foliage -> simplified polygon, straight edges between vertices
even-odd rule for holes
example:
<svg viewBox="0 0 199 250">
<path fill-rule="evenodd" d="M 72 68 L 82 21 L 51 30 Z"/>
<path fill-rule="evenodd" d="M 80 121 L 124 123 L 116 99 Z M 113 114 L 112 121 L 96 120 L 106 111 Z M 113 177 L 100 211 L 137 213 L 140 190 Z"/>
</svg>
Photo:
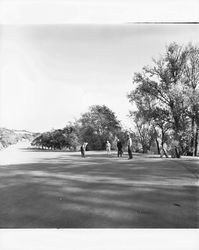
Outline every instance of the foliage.
<svg viewBox="0 0 199 250">
<path fill-rule="evenodd" d="M 65 128 L 61 129 L 54 130 L 50 132 L 46 132 L 41 134 L 32 141 L 31 145 L 33 146 L 45 148 L 50 149 L 57 149 L 62 150 L 60 149 L 66 148 L 72 150 L 76 150 L 76 149 L 79 144 L 78 137 L 77 137 L 75 129 L 74 130 L 73 126 L 66 126 Z"/>
<path fill-rule="evenodd" d="M 107 140 L 111 141 L 114 148 L 114 141 L 118 135 L 123 141 L 123 136 L 120 124 L 115 115 L 109 108 L 105 106 L 96 105 L 90 107 L 88 112 L 83 113 L 79 120 L 72 124 L 72 122 L 64 128 L 55 130 L 50 132 L 46 132 L 39 135 L 32 143 L 33 146 L 45 148 L 50 149 L 62 149 L 77 150 L 83 142 L 88 142 L 88 146 L 87 149 L 94 150 L 100 150 L 105 149 L 105 145 Z"/>
<path fill-rule="evenodd" d="M 166 49 L 166 53 L 157 60 L 153 60 L 153 65 L 143 67 L 142 72 L 135 73 L 133 80 L 135 87 L 128 96 L 130 103 L 136 103 L 137 111 L 131 113 L 137 126 L 138 133 L 143 147 L 150 147 L 151 139 L 156 140 L 158 148 L 158 139 L 161 139 L 161 147 L 163 147 L 164 143 L 172 139 L 178 142 L 178 149 L 181 154 L 186 154 L 191 150 L 193 154 L 193 149 L 195 146 L 195 156 L 197 153 L 197 132 L 199 127 L 198 125 L 199 103 L 199 48 L 190 44 L 186 47 L 180 46 L 175 43 L 171 43 Z"/>
<path fill-rule="evenodd" d="M 103 106 L 97 105 L 95 105 L 90 107 L 88 112 L 84 113 L 78 122 L 79 126 L 79 132 L 81 139 L 81 141 L 85 141 L 88 142 L 88 147 L 91 149 L 96 150 L 100 150 L 105 148 L 106 141 L 108 140 L 110 141 L 112 145 L 116 137 L 121 135 L 121 126 L 114 113 L 114 112 L 104 105 Z"/>
</svg>

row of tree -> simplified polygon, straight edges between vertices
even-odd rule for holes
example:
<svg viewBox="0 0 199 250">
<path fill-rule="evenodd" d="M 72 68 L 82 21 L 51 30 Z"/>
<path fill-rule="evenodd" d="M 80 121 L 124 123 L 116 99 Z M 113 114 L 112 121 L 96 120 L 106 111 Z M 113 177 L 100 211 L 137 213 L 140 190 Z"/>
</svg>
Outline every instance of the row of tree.
<svg viewBox="0 0 199 250">
<path fill-rule="evenodd" d="M 97 105 L 89 107 L 89 111 L 81 115 L 80 119 L 73 123 L 68 124 L 65 128 L 61 129 L 54 130 L 49 132 L 43 133 L 33 140 L 32 145 L 43 148 L 52 149 L 61 149 L 65 148 L 71 150 L 78 150 L 80 146 L 83 142 L 88 142 L 88 149 L 96 150 L 100 150 L 105 149 L 105 144 L 108 139 L 111 143 L 113 148 L 115 147 L 117 138 L 120 138 L 124 145 L 126 141 L 126 133 L 122 129 L 120 122 L 117 118 L 114 112 L 104 105 L 103 106 Z"/>
<path fill-rule="evenodd" d="M 128 97 L 129 101 L 136 104 L 138 110 L 130 112 L 131 117 L 133 117 L 137 130 L 137 136 L 142 146 L 143 152 L 149 150 L 153 142 L 156 142 L 158 152 L 160 152 L 160 148 L 167 144 L 169 148 L 175 148 L 175 153 L 178 158 L 181 154 L 188 155 L 197 155 L 199 126 L 199 47 L 190 44 L 186 46 L 180 46 L 175 43 L 171 43 L 166 49 L 165 54 L 161 56 L 158 60 L 153 59 L 153 65 L 143 67 L 142 71 L 134 74 L 133 83 L 135 88 L 129 93 Z"/>
</svg>

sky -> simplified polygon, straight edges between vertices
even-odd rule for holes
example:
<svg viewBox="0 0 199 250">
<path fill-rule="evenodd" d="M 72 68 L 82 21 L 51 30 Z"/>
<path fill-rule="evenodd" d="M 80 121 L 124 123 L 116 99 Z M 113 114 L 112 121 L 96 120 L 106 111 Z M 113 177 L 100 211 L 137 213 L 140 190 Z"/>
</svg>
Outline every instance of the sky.
<svg viewBox="0 0 199 250">
<path fill-rule="evenodd" d="M 129 109 L 135 108 L 128 102 L 127 94 L 133 88 L 132 79 L 135 72 L 141 71 L 142 67 L 152 63 L 152 58 L 158 58 L 164 51 L 166 45 L 173 41 L 183 44 L 190 42 L 197 43 L 199 36 L 199 25 L 138 25 L 132 24 L 108 25 L 77 25 L 65 24 L 61 25 L 7 25 L 1 26 L 1 46 L 0 50 L 1 66 L 1 126 L 16 129 L 25 129 L 33 131 L 44 131 L 56 128 L 63 128 L 68 122 L 79 118 L 82 113 L 87 111 L 89 106 L 97 104 L 106 105 L 115 112 L 119 120 L 127 127 L 132 126 L 128 116 Z"/>
<path fill-rule="evenodd" d="M 44 24 L 55 23 L 57 24 L 64 23 L 121 23 L 134 21 L 139 22 L 148 21 L 152 22 L 163 21 L 198 21 L 199 16 L 198 11 L 199 4 L 198 0 L 123 0 L 0 0 L 0 22 L 6 24 L 10 23 L 21 24 L 26 23 L 37 24 L 46 23 Z"/>
<path fill-rule="evenodd" d="M 15 129 L 23 129 L 40 132 L 63 127 L 69 122 L 79 118 L 82 113 L 88 111 L 89 106 L 97 104 L 106 105 L 115 112 L 117 117 L 122 123 L 124 127 L 128 128 L 132 126 L 132 121 L 128 118 L 129 110 L 136 109 L 128 102 L 127 95 L 133 88 L 132 80 L 135 72 L 139 72 L 146 65 L 151 65 L 153 58 L 158 58 L 160 54 L 164 53 L 165 46 L 174 41 L 180 44 L 185 44 L 189 42 L 198 43 L 199 35 L 199 25 L 183 24 L 178 25 L 170 24 L 135 24 L 130 21 L 141 21 L 138 14 L 135 19 L 124 19 L 125 15 L 130 16 L 131 8 L 127 8 L 129 1 L 125 0 L 123 4 L 118 0 L 114 6 L 117 10 L 110 15 L 111 0 L 109 0 L 105 9 L 105 0 L 95 5 L 83 0 L 84 5 L 79 9 L 80 2 L 76 0 L 76 6 L 69 1 L 59 1 L 55 2 L 43 0 L 21 1 L 8 0 L 1 2 L 0 14 L 0 126 Z M 139 3 L 132 13 L 136 14 L 136 10 L 141 10 Z M 151 21 L 150 15 L 143 21 Z M 153 0 L 157 8 L 158 2 Z M 102 15 L 103 8 L 107 11 Z M 163 17 L 162 21 L 169 21 Z M 148 8 L 146 3 L 144 11 Z M 145 2 L 141 0 L 136 3 Z M 195 16 L 193 11 L 193 22 Z M 193 4 L 197 2 L 191 0 Z M 81 13 L 86 8 L 86 12 Z M 156 20 L 154 15 L 152 20 Z M 179 1 L 175 0 L 176 5 Z"/>
</svg>

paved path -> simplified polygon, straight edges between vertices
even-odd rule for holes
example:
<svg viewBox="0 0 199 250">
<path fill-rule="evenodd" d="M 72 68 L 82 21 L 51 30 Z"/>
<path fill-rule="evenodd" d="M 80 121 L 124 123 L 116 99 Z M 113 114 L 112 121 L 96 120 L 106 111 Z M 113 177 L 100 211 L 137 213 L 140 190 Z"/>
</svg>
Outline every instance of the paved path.
<svg viewBox="0 0 199 250">
<path fill-rule="evenodd" d="M 118 159 L 115 152 L 109 158 L 105 152 L 88 152 L 85 159 L 81 158 L 79 153 L 74 153 L 43 151 L 28 149 L 26 142 L 11 147 L 0 152 L 0 227 L 7 228 L 199 228 L 199 159 L 195 158 L 169 159 L 137 155 L 131 160 L 127 160 L 127 154 L 123 158 Z"/>
</svg>

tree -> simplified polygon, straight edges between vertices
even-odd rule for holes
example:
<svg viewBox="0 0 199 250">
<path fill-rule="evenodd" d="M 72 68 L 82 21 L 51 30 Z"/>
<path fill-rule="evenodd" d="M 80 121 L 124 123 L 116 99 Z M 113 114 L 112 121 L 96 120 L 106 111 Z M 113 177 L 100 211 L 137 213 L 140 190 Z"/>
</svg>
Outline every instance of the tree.
<svg viewBox="0 0 199 250">
<path fill-rule="evenodd" d="M 197 124 L 198 110 L 198 82 L 199 74 L 198 51 L 198 47 L 194 47 L 190 45 L 187 47 L 180 46 L 175 43 L 171 43 L 166 49 L 166 53 L 157 60 L 153 60 L 153 66 L 148 66 L 143 68 L 141 73 L 135 73 L 133 80 L 133 83 L 137 86 L 128 96 L 130 102 L 135 102 L 138 108 L 139 116 L 142 117 L 145 123 L 153 121 L 154 129 L 158 126 L 162 133 L 162 144 L 164 141 L 166 133 L 172 129 L 172 136 L 179 146 L 179 150 L 181 154 L 188 150 L 184 146 L 190 139 L 189 137 L 190 119 L 192 119 L 193 124 Z M 197 129 L 193 137 L 197 140 Z M 192 125 L 192 130 L 194 130 L 194 125 Z"/>
<path fill-rule="evenodd" d="M 66 126 L 63 130 L 64 135 L 65 139 L 65 146 L 70 149 L 76 150 L 77 148 L 80 144 L 79 136 L 79 132 L 77 127 L 76 124 L 74 124 L 70 123 L 70 124 Z"/>
<path fill-rule="evenodd" d="M 135 102 L 138 109 L 138 110 L 133 112 L 131 111 L 129 116 L 133 117 L 137 128 L 138 136 L 140 143 L 142 144 L 143 152 L 147 152 L 149 150 L 152 143 L 155 140 L 157 146 L 157 150 L 160 155 L 160 146 L 159 142 L 161 139 L 161 147 L 163 148 L 164 143 L 166 142 L 168 137 L 167 133 L 170 129 L 171 125 L 169 121 L 169 112 L 166 110 L 162 108 L 157 106 L 155 101 L 154 98 L 149 95 L 144 93 L 142 94 L 138 91 L 136 90 L 132 92 L 128 95 L 130 102 Z"/>
<path fill-rule="evenodd" d="M 90 107 L 88 112 L 84 113 L 78 122 L 79 126 L 79 131 L 81 139 L 81 141 L 85 141 L 88 142 L 88 147 L 91 149 L 96 150 L 100 150 L 105 148 L 106 141 L 108 140 L 112 142 L 117 135 L 121 130 L 120 122 L 117 119 L 114 112 L 104 105 L 100 106 L 101 105 L 95 105 Z"/>
<path fill-rule="evenodd" d="M 187 96 L 186 101 L 187 99 L 188 105 L 188 116 L 190 117 L 191 121 L 191 135 L 192 133 L 191 140 L 191 147 L 192 155 L 197 155 L 198 141 L 199 121 L 199 48 L 196 46 L 191 45 L 193 44 L 189 44 L 187 47 L 188 55 L 188 59 L 186 64 L 185 75 L 186 79 L 185 81 Z"/>
<path fill-rule="evenodd" d="M 54 130 L 50 132 L 46 132 L 41 134 L 37 137 L 35 138 L 31 144 L 34 146 L 45 148 L 51 149 L 57 149 L 62 150 L 60 149 L 66 148 L 76 150 L 79 144 L 80 144 L 78 136 L 78 132 L 76 127 L 70 124 L 65 127 L 66 128 Z"/>
</svg>

